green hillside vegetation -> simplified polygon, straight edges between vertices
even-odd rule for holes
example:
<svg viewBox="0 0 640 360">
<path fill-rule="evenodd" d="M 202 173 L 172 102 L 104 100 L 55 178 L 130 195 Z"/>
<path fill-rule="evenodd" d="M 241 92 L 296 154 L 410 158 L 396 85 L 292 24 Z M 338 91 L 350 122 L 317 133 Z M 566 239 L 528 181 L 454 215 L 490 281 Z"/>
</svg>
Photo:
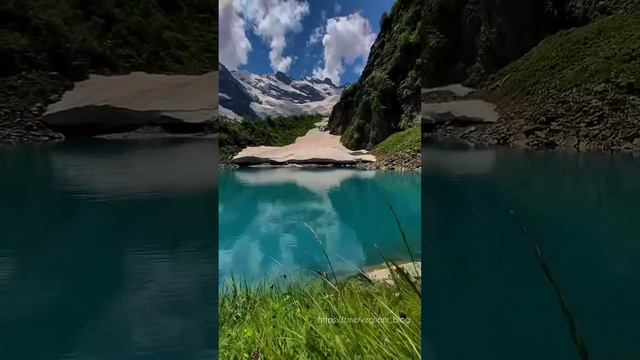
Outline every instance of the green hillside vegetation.
<svg viewBox="0 0 640 360">
<path fill-rule="evenodd" d="M 390 156 L 407 151 L 420 151 L 421 147 L 421 132 L 420 127 L 414 127 L 409 129 L 393 134 L 373 149 L 373 153 L 377 156 Z"/>
<path fill-rule="evenodd" d="M 460 82 L 482 90 L 473 95 L 497 104 L 501 119 L 496 123 L 472 126 L 442 126 L 425 131 L 438 138 L 459 138 L 478 143 L 540 149 L 562 148 L 583 151 L 640 151 L 640 103 L 637 99 L 640 94 L 640 59 L 640 0 L 615 0 L 609 1 L 583 0 L 522 0 L 516 8 L 509 2 L 475 2 L 471 0 L 431 1 L 424 17 L 429 25 L 427 50 L 421 60 L 424 88 Z"/>
<path fill-rule="evenodd" d="M 416 65 L 423 46 L 422 35 L 424 31 L 424 24 L 420 21 L 423 1 L 417 0 L 397 0 L 389 13 L 384 13 L 381 19 L 381 30 L 372 47 L 367 63 L 359 80 L 344 91 L 339 102 L 333 109 L 328 126 L 332 133 L 343 134 L 342 141 L 345 146 L 351 149 L 371 149 L 395 132 L 410 128 L 419 122 L 419 94 L 420 78 Z"/>
<path fill-rule="evenodd" d="M 388 169 L 406 171 L 413 171 L 421 168 L 421 150 L 422 136 L 420 126 L 416 126 L 393 134 L 375 147 L 372 152 L 376 157 L 377 168 L 386 170 Z"/>
<path fill-rule="evenodd" d="M 136 71 L 163 73 L 201 73 L 213 70 L 217 67 L 217 3 L 205 0 L 156 0 L 142 1 L 120 0 L 8 0 L 0 6 L 0 76 L 8 76 L 25 71 L 52 71 L 74 80 L 82 79 L 91 71 L 104 73 Z"/>
<path fill-rule="evenodd" d="M 603 18 L 585 26 L 561 32 L 547 38 L 523 57 L 498 73 L 497 80 L 486 92 L 486 97 L 498 104 L 503 120 L 493 129 L 482 129 L 487 138 L 533 148 L 570 148 L 582 151 L 640 151 L 640 103 L 638 99 L 640 91 L 640 12 L 626 14 L 622 13 Z"/>
<path fill-rule="evenodd" d="M 218 64 L 217 51 L 218 16 L 216 2 L 205 0 L 148 0 L 144 1 L 122 0 L 5 0 L 0 3 L 0 104 L 0 142 L 47 141 L 60 138 L 37 121 L 48 105 L 58 100 L 63 92 L 72 88 L 73 82 L 85 79 L 91 73 L 109 75 L 140 71 L 171 74 L 199 74 L 215 70 Z"/>
<path fill-rule="evenodd" d="M 580 87 L 612 86 L 619 92 L 640 95 L 640 13 L 630 14 L 619 14 L 602 19 L 583 27 L 561 32 L 544 40 L 527 54 L 498 73 L 499 82 L 491 93 L 495 98 L 521 99 L 531 97 L 548 97 Z"/>
<path fill-rule="evenodd" d="M 221 163 L 228 163 L 232 157 L 246 147 L 253 146 L 283 146 L 293 143 L 295 139 L 304 135 L 314 127 L 315 123 L 322 121 L 322 117 L 318 115 L 309 115 L 305 116 L 300 116 L 269 118 L 258 120 L 249 119 L 237 120 L 221 117 L 215 120 L 208 131 L 219 134 L 220 160 Z"/>
</svg>

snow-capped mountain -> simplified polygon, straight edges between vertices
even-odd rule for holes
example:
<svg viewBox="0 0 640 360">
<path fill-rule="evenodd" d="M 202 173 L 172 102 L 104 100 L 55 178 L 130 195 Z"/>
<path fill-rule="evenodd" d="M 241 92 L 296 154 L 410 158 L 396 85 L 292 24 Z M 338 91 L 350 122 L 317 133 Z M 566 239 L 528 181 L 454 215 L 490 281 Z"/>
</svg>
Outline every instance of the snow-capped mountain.
<svg viewBox="0 0 640 360">
<path fill-rule="evenodd" d="M 219 64 L 219 93 L 220 115 L 239 119 L 245 117 L 256 118 L 310 114 L 318 114 L 329 116 L 333 107 L 339 100 L 343 87 L 335 86 L 328 78 L 324 80 L 306 77 L 301 80 L 293 80 L 280 71 L 275 74 L 259 75 L 253 74 L 246 71 L 229 71 L 223 64 Z"/>
</svg>

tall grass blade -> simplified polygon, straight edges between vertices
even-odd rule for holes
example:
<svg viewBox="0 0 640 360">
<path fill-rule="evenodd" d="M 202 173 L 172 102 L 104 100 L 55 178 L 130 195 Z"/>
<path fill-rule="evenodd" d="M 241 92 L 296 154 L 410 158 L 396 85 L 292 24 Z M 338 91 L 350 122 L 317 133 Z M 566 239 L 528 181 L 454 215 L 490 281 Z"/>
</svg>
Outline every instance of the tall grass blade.
<svg viewBox="0 0 640 360">
<path fill-rule="evenodd" d="M 381 193 L 389 208 L 393 216 L 402 238 L 404 244 L 409 254 L 410 259 L 414 267 L 417 274 L 418 271 L 415 260 L 413 256 L 413 252 L 408 241 L 406 233 L 394 208 L 385 191 L 381 188 Z"/>
<path fill-rule="evenodd" d="M 538 242 L 534 239 L 530 237 L 527 229 L 517 216 L 513 210 L 510 210 L 510 213 L 518 224 L 525 238 L 529 240 L 532 243 L 537 261 L 549 283 L 551 284 L 560 303 L 563 313 L 571 334 L 572 339 L 582 360 L 587 360 L 590 358 L 587 346 L 578 329 L 572 313 L 571 313 L 559 286 L 552 275 L 551 271 L 543 255 Z"/>
<path fill-rule="evenodd" d="M 305 221 L 305 226 L 310 230 L 320 245 L 320 247 L 329 266 L 335 281 L 337 289 L 338 288 L 339 290 L 339 285 L 338 280 L 331 262 L 328 255 L 325 250 L 323 245 L 318 236 L 311 226 L 307 223 Z"/>
</svg>

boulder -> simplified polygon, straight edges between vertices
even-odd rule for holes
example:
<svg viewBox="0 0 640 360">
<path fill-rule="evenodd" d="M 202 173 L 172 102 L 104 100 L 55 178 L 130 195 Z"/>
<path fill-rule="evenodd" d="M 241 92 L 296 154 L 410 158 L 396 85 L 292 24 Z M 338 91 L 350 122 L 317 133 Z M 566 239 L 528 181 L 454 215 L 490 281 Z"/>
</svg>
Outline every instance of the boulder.
<svg viewBox="0 0 640 360">
<path fill-rule="evenodd" d="M 422 112 L 423 122 L 427 124 L 432 124 L 453 123 L 465 125 L 483 123 L 495 123 L 499 118 L 495 105 L 483 100 L 461 100 L 442 103 L 423 103 L 421 108 Z"/>
</svg>

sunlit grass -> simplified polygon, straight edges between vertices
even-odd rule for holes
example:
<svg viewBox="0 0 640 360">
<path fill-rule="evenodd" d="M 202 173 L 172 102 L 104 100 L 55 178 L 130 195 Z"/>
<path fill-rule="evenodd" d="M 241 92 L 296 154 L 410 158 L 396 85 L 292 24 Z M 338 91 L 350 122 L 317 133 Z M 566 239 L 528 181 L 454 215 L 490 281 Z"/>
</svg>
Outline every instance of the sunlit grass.
<svg viewBox="0 0 640 360">
<path fill-rule="evenodd" d="M 400 269 L 394 271 L 394 286 L 383 282 L 371 282 L 365 279 L 353 279 L 339 283 L 339 291 L 325 279 L 320 277 L 307 281 L 291 281 L 284 278 L 263 283 L 257 286 L 251 286 L 233 281 L 220 297 L 219 343 L 220 359 L 248 359 L 259 354 L 261 359 L 419 359 L 421 348 L 421 303 L 419 279 L 413 280 Z"/>
<path fill-rule="evenodd" d="M 292 278 L 284 272 L 257 285 L 251 285 L 237 281 L 233 277 L 220 295 L 219 312 L 219 354 L 221 359 L 373 359 L 421 359 L 421 275 L 415 263 L 406 270 L 380 253 L 390 276 L 388 281 L 372 281 L 363 270 L 351 264 L 358 276 L 343 280 L 337 278 L 333 270 L 333 266 L 316 233 L 310 227 L 310 232 L 321 247 L 331 273 L 320 272 L 315 277 L 305 280 L 301 277 Z M 392 205 L 387 201 L 410 259 L 413 255 L 406 234 Z"/>
</svg>

